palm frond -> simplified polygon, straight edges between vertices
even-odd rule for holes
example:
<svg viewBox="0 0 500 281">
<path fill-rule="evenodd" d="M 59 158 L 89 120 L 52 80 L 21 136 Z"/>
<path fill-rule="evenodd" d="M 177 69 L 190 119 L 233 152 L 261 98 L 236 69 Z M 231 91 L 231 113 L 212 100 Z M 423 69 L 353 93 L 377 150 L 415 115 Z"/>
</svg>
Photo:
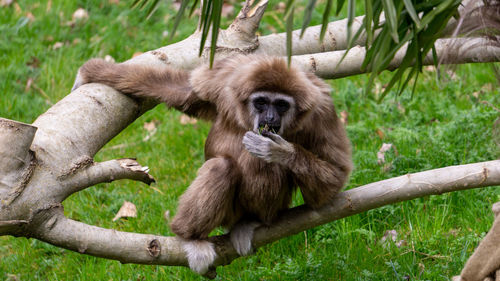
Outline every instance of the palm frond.
<svg viewBox="0 0 500 281">
<path fill-rule="evenodd" d="M 363 0 L 365 16 L 359 30 L 353 35 L 352 28 L 355 16 L 356 0 L 347 0 L 347 25 L 348 51 L 357 42 L 362 34 L 367 34 L 365 43 L 367 50 L 362 67 L 371 73 L 369 80 L 365 87 L 366 93 L 370 91 L 374 81 L 382 71 L 386 69 L 395 56 L 398 50 L 406 46 L 406 52 L 398 69 L 393 75 L 380 98 L 383 98 L 397 83 L 399 95 L 413 79 L 417 79 L 422 67 L 422 59 L 433 49 L 434 43 L 442 34 L 450 18 L 457 13 L 461 0 L 427 0 L 423 1 L 413 0 L 394 1 L 390 0 Z M 209 34 L 211 34 L 210 47 L 210 64 L 212 65 L 215 53 L 218 33 L 220 26 L 223 0 L 201 0 L 201 17 L 199 26 L 201 30 L 200 56 L 203 52 Z M 293 0 L 287 0 L 284 15 L 286 22 L 286 38 L 287 56 L 290 63 L 292 52 L 292 34 L 295 9 L 297 2 Z M 323 13 L 320 39 L 322 40 L 326 33 L 330 15 L 334 10 L 337 15 L 341 12 L 346 0 L 337 0 L 335 9 L 333 9 L 334 0 L 327 0 Z M 173 36 L 187 8 L 191 3 L 190 16 L 200 0 L 181 0 L 181 6 L 175 18 L 172 34 Z M 301 37 L 310 23 L 313 12 L 318 2 L 317 0 L 308 0 L 302 21 Z M 154 12 L 160 0 L 134 0 L 131 6 L 141 8 L 148 8 L 148 15 Z"/>
</svg>

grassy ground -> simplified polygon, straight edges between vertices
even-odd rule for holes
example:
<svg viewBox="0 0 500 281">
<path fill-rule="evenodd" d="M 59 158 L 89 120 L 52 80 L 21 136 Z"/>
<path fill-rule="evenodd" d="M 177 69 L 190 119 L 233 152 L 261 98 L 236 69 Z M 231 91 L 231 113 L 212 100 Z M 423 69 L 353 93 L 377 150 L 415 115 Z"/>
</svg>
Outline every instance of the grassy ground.
<svg viewBox="0 0 500 281">
<path fill-rule="evenodd" d="M 234 261 L 231 265 L 218 269 L 218 280 L 445 280 L 458 273 L 469 255 L 491 225 L 493 217 L 489 206 L 500 199 L 498 188 L 491 187 L 423 198 L 384 207 L 309 230 L 259 249 L 256 255 Z M 437 83 L 434 72 L 428 71 L 422 75 L 413 98 L 407 93 L 400 97 L 391 95 L 378 105 L 371 96 L 364 96 L 362 88 L 368 77 L 362 76 L 332 81 L 333 95 L 338 111 L 346 111 L 350 115 L 347 130 L 353 145 L 355 166 L 348 188 L 391 177 L 438 167 L 496 159 L 499 155 L 498 142 L 493 136 L 495 120 L 499 117 L 500 98 L 494 73 L 489 65 L 469 65 L 459 67 L 444 81 Z M 118 61 L 129 59 L 135 52 L 154 49 L 170 42 L 162 33 L 170 28 L 174 13 L 171 5 L 163 3 L 152 18 L 146 22 L 142 13 L 128 9 L 129 1 L 18 1 L 0 10 L 0 116 L 29 123 L 68 93 L 77 68 L 90 58 L 110 55 Z M 74 195 L 64 202 L 66 214 L 75 220 L 124 231 L 172 235 L 163 217 L 165 210 L 174 215 L 178 197 L 189 184 L 203 161 L 203 144 L 210 125 L 202 122 L 184 125 L 179 122 L 180 114 L 159 106 L 143 116 L 108 144 L 97 156 L 97 160 L 136 156 L 141 163 L 150 166 L 158 182 L 153 188 L 129 180 L 100 185 Z M 118 262 L 86 256 L 60 249 L 32 239 L 0 237 L 0 280 L 172 280 L 201 279 L 185 268 L 135 265 L 123 265 Z M 262 24 L 262 34 L 282 30 L 281 13 L 273 2 Z M 133 202 L 138 207 L 138 218 L 111 222 L 124 200 Z M 388 152 L 385 166 L 378 165 L 376 154 L 382 143 L 393 143 L 398 150 Z M 91 17 L 85 22 L 71 23 L 73 12 L 80 7 L 86 9 Z M 175 38 L 179 40 L 193 31 L 195 19 L 184 22 Z M 380 242 L 387 230 L 395 230 L 400 247 L 392 243 L 384 244 Z M 146 142 L 143 123 L 157 121 L 157 131 Z M 318 24 L 319 12 L 312 21 Z M 294 203 L 301 203 L 298 196 Z"/>
</svg>

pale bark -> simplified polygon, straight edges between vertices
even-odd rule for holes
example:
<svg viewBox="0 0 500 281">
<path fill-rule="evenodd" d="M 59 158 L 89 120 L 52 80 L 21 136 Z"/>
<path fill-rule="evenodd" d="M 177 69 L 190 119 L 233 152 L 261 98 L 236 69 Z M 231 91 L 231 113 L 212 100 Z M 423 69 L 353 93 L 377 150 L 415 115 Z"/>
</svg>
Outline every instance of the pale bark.
<svg viewBox="0 0 500 281">
<path fill-rule="evenodd" d="M 292 64 L 306 70 L 312 71 L 322 78 L 329 79 L 341 78 L 358 74 L 366 73 L 367 69 L 362 69 L 362 65 L 366 54 L 366 48 L 357 46 L 350 49 L 345 56 L 346 50 L 296 56 L 292 56 Z M 500 47 L 489 44 L 490 40 L 483 38 L 448 38 L 446 39 L 438 39 L 435 44 L 438 60 L 443 64 L 458 64 L 488 62 L 496 62 L 500 61 Z M 405 55 L 407 46 L 405 44 L 396 54 L 387 69 L 392 70 L 397 69 L 401 63 Z M 434 60 L 430 51 L 423 60 L 423 65 L 434 65 Z"/>
<path fill-rule="evenodd" d="M 290 209 L 269 227 L 260 227 L 255 230 L 253 242 L 254 247 L 260 247 L 282 238 L 298 233 L 313 227 L 382 206 L 425 196 L 442 194 L 448 192 L 488 186 L 500 185 L 500 160 L 442 168 L 398 177 L 369 184 L 340 193 L 332 204 L 316 210 L 303 206 Z M 58 205 L 54 205 L 46 212 L 44 217 L 40 219 L 39 226 L 33 236 L 43 241 L 68 249 L 95 256 L 118 260 L 123 263 L 171 265 L 187 266 L 187 260 L 182 249 L 183 240 L 175 237 L 167 237 L 152 235 L 122 232 L 88 225 L 64 217 L 62 207 Z M 218 255 L 215 266 L 228 264 L 238 256 L 227 236 L 211 237 L 211 241 L 215 242 Z"/>
<path fill-rule="evenodd" d="M 143 113 L 156 105 L 155 101 L 145 100 L 135 101 L 106 86 L 95 84 L 88 84 L 80 87 L 53 106 L 30 125 L 0 118 L 0 235 L 9 235 L 31 237 L 68 249 L 95 256 L 114 259 L 127 263 L 175 265 L 187 265 L 180 238 L 121 232 L 88 225 L 66 218 L 63 213 L 62 201 L 72 194 L 95 184 L 121 179 L 130 179 L 150 183 L 154 180 L 146 169 L 130 158 L 94 163 L 93 156 L 110 140 Z M 500 161 L 487 162 L 439 169 L 400 177 L 363 186 L 341 193 L 333 204 L 319 210 L 311 210 L 304 206 L 291 209 L 272 226 L 257 228 L 253 243 L 258 247 L 278 239 L 324 223 L 384 205 L 432 194 L 500 184 Z M 310 69 L 325 78 L 338 77 L 361 73 L 360 67 L 364 54 L 359 46 L 351 50 L 344 61 L 338 68 L 334 68 L 343 51 L 333 51 L 346 46 L 345 33 L 345 22 L 338 21 L 330 24 L 325 42 L 318 43 L 319 27 L 310 28 L 302 40 L 295 40 L 293 63 L 305 69 Z M 268 1 L 262 0 L 252 9 L 246 6 L 228 30 L 221 31 L 218 44 L 218 57 L 239 53 L 255 53 L 271 55 L 284 55 L 284 38 L 282 34 L 256 37 L 255 33 Z M 160 68 L 167 64 L 184 69 L 191 69 L 207 60 L 206 50 L 201 58 L 197 57 L 200 33 L 196 32 L 183 41 L 148 52 L 127 62 L 131 64 L 143 64 Z M 479 54 L 469 50 L 457 60 L 448 61 L 454 63 L 499 60 L 498 48 L 478 46 Z M 238 257 L 226 236 L 210 238 L 215 242 L 218 255 L 215 266 L 226 264 Z M 444 43 L 436 45 L 439 54 L 450 47 Z M 390 67 L 395 68 L 400 64 L 399 53 Z M 354 30 L 359 27 L 360 19 L 355 20 Z"/>
</svg>

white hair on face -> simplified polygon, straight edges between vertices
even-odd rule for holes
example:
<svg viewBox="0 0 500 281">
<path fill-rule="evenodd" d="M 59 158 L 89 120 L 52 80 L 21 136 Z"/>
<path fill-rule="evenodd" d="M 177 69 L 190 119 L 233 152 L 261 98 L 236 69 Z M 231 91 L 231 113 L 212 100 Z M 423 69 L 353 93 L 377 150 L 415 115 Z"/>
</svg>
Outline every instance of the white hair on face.
<svg viewBox="0 0 500 281">
<path fill-rule="evenodd" d="M 253 131 L 258 133 L 258 115 L 253 105 L 253 100 L 260 98 L 265 98 L 270 99 L 271 103 L 279 99 L 287 101 L 290 105 L 290 107 L 287 111 L 281 118 L 281 124 L 280 129 L 278 133 L 279 135 L 283 134 L 284 130 L 290 125 L 296 113 L 296 106 L 294 98 L 290 96 L 281 93 L 273 92 L 267 92 L 263 91 L 261 92 L 256 92 L 250 95 L 249 102 L 247 106 L 251 116 L 254 116 L 253 125 Z"/>
</svg>

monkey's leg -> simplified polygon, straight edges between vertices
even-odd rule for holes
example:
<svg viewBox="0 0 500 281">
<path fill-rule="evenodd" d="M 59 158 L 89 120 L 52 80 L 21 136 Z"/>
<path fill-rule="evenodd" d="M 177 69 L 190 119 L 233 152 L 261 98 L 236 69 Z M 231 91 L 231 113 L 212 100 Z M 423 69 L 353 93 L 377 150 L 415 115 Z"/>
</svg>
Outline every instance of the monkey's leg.
<svg viewBox="0 0 500 281">
<path fill-rule="evenodd" d="M 252 245 L 253 234 L 255 229 L 262 224 L 255 221 L 250 221 L 242 220 L 233 226 L 230 232 L 230 239 L 233 245 L 236 250 L 241 256 L 245 256 L 251 254 L 253 250 Z"/>
<path fill-rule="evenodd" d="M 177 213 L 172 222 L 171 228 L 174 233 L 188 241 L 184 247 L 189 263 L 191 269 L 199 273 L 204 273 L 213 262 L 216 256 L 213 246 L 209 241 L 200 240 L 207 238 L 210 231 L 226 222 L 234 220 L 233 204 L 235 192 L 235 186 L 239 179 L 239 173 L 230 159 L 222 158 L 214 158 L 207 161 L 199 170 L 196 178 L 185 192 L 180 199 Z"/>
</svg>

